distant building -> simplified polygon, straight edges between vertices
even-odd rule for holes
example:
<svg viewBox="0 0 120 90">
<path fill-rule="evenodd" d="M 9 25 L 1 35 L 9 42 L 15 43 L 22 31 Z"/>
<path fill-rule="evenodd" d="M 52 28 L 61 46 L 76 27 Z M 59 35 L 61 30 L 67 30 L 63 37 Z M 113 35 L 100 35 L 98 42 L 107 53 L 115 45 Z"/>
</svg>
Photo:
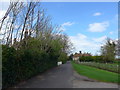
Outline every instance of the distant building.
<svg viewBox="0 0 120 90">
<path fill-rule="evenodd" d="M 80 51 L 79 53 L 75 53 L 72 58 L 73 58 L 73 61 L 78 61 L 81 56 L 91 56 L 91 54 L 89 53 L 83 53 Z"/>
<path fill-rule="evenodd" d="M 73 59 L 74 61 L 79 60 L 79 57 L 83 55 L 82 54 L 76 53 L 73 55 Z"/>
</svg>

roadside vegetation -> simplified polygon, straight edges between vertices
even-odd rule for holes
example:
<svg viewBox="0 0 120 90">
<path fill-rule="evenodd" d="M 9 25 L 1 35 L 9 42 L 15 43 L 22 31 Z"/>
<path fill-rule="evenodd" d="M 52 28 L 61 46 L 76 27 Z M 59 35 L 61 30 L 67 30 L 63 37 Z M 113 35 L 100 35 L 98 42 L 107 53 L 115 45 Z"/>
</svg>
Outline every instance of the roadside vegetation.
<svg viewBox="0 0 120 90">
<path fill-rule="evenodd" d="M 96 68 L 84 65 L 80 64 L 78 64 L 72 61 L 73 68 L 77 71 L 76 72 L 80 74 L 81 75 L 88 76 L 86 77 L 91 78 L 99 81 L 106 82 L 119 83 L 120 83 L 119 78 L 117 73 L 111 72 L 104 70 L 103 70 Z"/>
<path fill-rule="evenodd" d="M 116 56 L 120 56 L 120 40 L 118 40 L 116 41 L 109 38 L 107 38 L 100 50 L 100 55 L 88 56 L 80 56 L 78 60 L 76 60 L 72 61 L 72 64 L 75 70 L 80 74 L 86 76 L 90 78 L 95 79 L 99 81 L 109 82 L 116 83 L 120 83 L 119 76 L 119 66 L 120 62 L 119 58 L 116 58 Z M 74 56 L 72 53 L 69 57 L 70 60 L 72 60 Z"/>
<path fill-rule="evenodd" d="M 2 88 L 5 88 L 13 86 L 15 84 L 25 80 L 37 74 L 45 71 L 53 67 L 56 67 L 58 61 L 62 61 L 62 63 L 66 63 L 68 59 L 67 53 L 68 54 L 70 50 L 70 45 L 71 45 L 66 34 L 64 34 L 60 31 L 60 27 L 56 25 L 53 25 L 49 16 L 47 16 L 44 10 L 40 5 L 40 2 L 21 2 L 17 1 L 19 2 L 11 2 L 9 7 L 5 15 L 2 19 L 0 25 L 0 31 L 2 31 L 1 35 L 3 38 L 1 42 L 2 46 Z"/>
<path fill-rule="evenodd" d="M 101 69 L 113 72 L 118 73 L 119 73 L 119 68 L 118 70 L 119 66 L 118 64 L 102 63 L 92 62 L 82 62 L 79 64 L 90 66 Z"/>
</svg>

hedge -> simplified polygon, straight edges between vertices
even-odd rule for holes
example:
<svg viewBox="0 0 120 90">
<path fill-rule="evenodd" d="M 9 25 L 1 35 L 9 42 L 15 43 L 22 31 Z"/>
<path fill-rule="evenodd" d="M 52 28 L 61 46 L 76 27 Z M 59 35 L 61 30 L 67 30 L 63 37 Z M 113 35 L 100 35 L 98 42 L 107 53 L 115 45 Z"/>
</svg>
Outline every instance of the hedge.
<svg viewBox="0 0 120 90">
<path fill-rule="evenodd" d="M 105 57 L 101 56 L 81 56 L 79 59 L 80 62 L 95 62 L 108 63 L 106 62 L 113 63 L 114 61 L 113 60 L 109 60 L 109 61 L 103 58 Z"/>
<path fill-rule="evenodd" d="M 43 72 L 48 69 L 53 67 L 57 66 L 57 64 L 58 56 L 53 54 L 52 52 L 55 52 L 53 51 L 49 53 L 43 52 L 45 51 L 40 51 L 36 49 L 31 48 L 27 49 L 23 49 L 17 50 L 13 47 L 9 47 L 5 45 L 2 45 L 2 88 L 6 88 L 14 85 L 20 82 L 21 81 L 25 80 L 39 73 Z"/>
</svg>

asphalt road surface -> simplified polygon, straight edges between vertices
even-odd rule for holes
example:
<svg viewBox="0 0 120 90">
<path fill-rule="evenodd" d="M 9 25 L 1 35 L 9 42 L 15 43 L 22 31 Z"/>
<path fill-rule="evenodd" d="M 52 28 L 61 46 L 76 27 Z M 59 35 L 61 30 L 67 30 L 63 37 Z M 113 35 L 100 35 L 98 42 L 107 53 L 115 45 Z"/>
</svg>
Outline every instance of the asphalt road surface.
<svg viewBox="0 0 120 90">
<path fill-rule="evenodd" d="M 42 74 L 36 76 L 26 81 L 22 82 L 15 86 L 15 87 L 20 88 L 118 88 L 118 85 L 117 84 L 109 83 L 98 82 L 98 81 L 90 79 L 84 76 L 79 75 L 74 71 L 70 62 L 68 61 L 67 63 L 62 65 L 49 70 Z"/>
</svg>

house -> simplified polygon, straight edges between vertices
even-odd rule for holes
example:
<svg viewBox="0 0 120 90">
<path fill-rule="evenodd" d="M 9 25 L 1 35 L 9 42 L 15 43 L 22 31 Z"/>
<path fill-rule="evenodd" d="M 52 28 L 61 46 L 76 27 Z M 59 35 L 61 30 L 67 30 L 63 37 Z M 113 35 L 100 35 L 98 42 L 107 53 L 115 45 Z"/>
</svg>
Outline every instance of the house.
<svg viewBox="0 0 120 90">
<path fill-rule="evenodd" d="M 73 61 L 78 61 L 81 56 L 91 56 L 91 54 L 89 53 L 83 53 L 80 51 L 79 53 L 75 53 L 72 58 L 73 58 Z"/>
<path fill-rule="evenodd" d="M 78 58 L 83 55 L 79 53 L 75 53 L 73 56 L 73 60 L 75 61 L 80 59 Z"/>
<path fill-rule="evenodd" d="M 79 53 L 75 53 L 72 58 L 73 58 L 73 61 L 75 61 L 79 60 L 79 57 L 82 56 L 82 52 L 80 51 Z"/>
</svg>

